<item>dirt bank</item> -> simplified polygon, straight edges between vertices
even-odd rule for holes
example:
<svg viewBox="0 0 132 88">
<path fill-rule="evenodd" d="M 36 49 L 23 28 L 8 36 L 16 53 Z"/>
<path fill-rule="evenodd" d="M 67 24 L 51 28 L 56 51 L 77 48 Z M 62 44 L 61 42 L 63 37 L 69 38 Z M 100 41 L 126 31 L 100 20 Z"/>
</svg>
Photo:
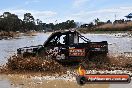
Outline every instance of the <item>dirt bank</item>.
<svg viewBox="0 0 132 88">
<path fill-rule="evenodd" d="M 21 36 L 19 35 L 26 36 L 36 36 L 38 32 L 24 32 L 26 33 L 18 32 L 11 32 L 13 31 L 9 32 L 2 31 L 1 33 L 0 31 L 0 40 L 3 39 L 9 39 L 13 38 Z"/>
<path fill-rule="evenodd" d="M 17 32 L 7 32 L 3 31 L 1 32 L 0 33 L 0 39 L 4 39 L 13 38 L 19 35 L 19 33 Z"/>
</svg>

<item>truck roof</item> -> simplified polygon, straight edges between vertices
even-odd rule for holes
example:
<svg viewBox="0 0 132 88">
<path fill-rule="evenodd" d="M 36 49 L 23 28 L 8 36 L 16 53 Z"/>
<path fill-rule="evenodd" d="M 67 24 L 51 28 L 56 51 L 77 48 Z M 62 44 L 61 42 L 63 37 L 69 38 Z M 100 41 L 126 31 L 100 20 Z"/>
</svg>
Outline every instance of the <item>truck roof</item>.
<svg viewBox="0 0 132 88">
<path fill-rule="evenodd" d="M 52 33 L 49 37 L 44 43 L 44 45 L 49 41 L 53 39 L 55 36 L 58 36 L 61 35 L 59 36 L 69 34 L 73 34 L 77 33 L 80 34 L 80 33 L 76 31 L 72 31 L 68 30 L 70 31 L 59 31 Z"/>
<path fill-rule="evenodd" d="M 69 30 L 67 31 L 60 31 L 52 33 L 49 37 L 44 43 L 44 45 L 45 45 L 55 37 L 58 36 L 70 34 L 78 34 L 78 36 L 84 40 L 86 42 L 90 42 L 90 40 L 83 36 L 77 31 L 76 30 L 74 31 Z"/>
</svg>

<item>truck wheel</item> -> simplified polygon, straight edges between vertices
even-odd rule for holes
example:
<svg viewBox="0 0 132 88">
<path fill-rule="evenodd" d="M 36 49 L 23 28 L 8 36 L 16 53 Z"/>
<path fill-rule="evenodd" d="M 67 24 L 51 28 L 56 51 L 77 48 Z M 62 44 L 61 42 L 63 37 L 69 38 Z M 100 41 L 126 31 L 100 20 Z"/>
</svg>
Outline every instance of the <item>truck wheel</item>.
<svg viewBox="0 0 132 88">
<path fill-rule="evenodd" d="M 77 77 L 77 83 L 80 85 L 84 85 L 86 82 L 86 78 L 84 76 L 81 76 Z"/>
</svg>

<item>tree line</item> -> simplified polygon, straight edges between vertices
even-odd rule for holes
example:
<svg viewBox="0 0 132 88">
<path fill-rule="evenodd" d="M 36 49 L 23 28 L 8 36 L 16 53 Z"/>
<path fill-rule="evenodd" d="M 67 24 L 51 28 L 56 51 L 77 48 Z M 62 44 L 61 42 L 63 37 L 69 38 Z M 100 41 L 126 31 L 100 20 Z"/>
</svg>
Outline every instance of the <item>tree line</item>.
<svg viewBox="0 0 132 88">
<path fill-rule="evenodd" d="M 71 28 L 75 28 L 77 26 L 75 21 L 74 23 L 74 20 L 68 20 L 65 22 L 53 24 L 53 23 L 46 24 L 48 23 L 44 23 L 39 19 L 35 19 L 31 13 L 26 13 L 25 12 L 24 17 L 25 18 L 21 19 L 15 14 L 13 14 L 9 12 L 5 12 L 1 15 L 0 16 L 0 31 L 4 31 L 8 32 L 12 31 L 15 32 L 17 31 L 22 32 L 33 31 L 31 30 L 38 31 L 44 31 L 42 30 L 47 31 L 51 31 L 62 30 Z"/>
</svg>

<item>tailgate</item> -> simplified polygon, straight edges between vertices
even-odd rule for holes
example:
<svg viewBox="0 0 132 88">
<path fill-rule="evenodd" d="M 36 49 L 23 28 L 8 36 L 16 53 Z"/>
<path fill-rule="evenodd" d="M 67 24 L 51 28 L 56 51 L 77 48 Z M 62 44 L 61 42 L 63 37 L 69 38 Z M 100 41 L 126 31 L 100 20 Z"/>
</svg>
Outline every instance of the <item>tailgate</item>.
<svg viewBox="0 0 132 88">
<path fill-rule="evenodd" d="M 89 46 L 90 46 L 89 51 L 93 52 L 97 52 L 108 53 L 108 45 L 107 41 L 104 41 L 100 42 L 91 42 Z"/>
</svg>

